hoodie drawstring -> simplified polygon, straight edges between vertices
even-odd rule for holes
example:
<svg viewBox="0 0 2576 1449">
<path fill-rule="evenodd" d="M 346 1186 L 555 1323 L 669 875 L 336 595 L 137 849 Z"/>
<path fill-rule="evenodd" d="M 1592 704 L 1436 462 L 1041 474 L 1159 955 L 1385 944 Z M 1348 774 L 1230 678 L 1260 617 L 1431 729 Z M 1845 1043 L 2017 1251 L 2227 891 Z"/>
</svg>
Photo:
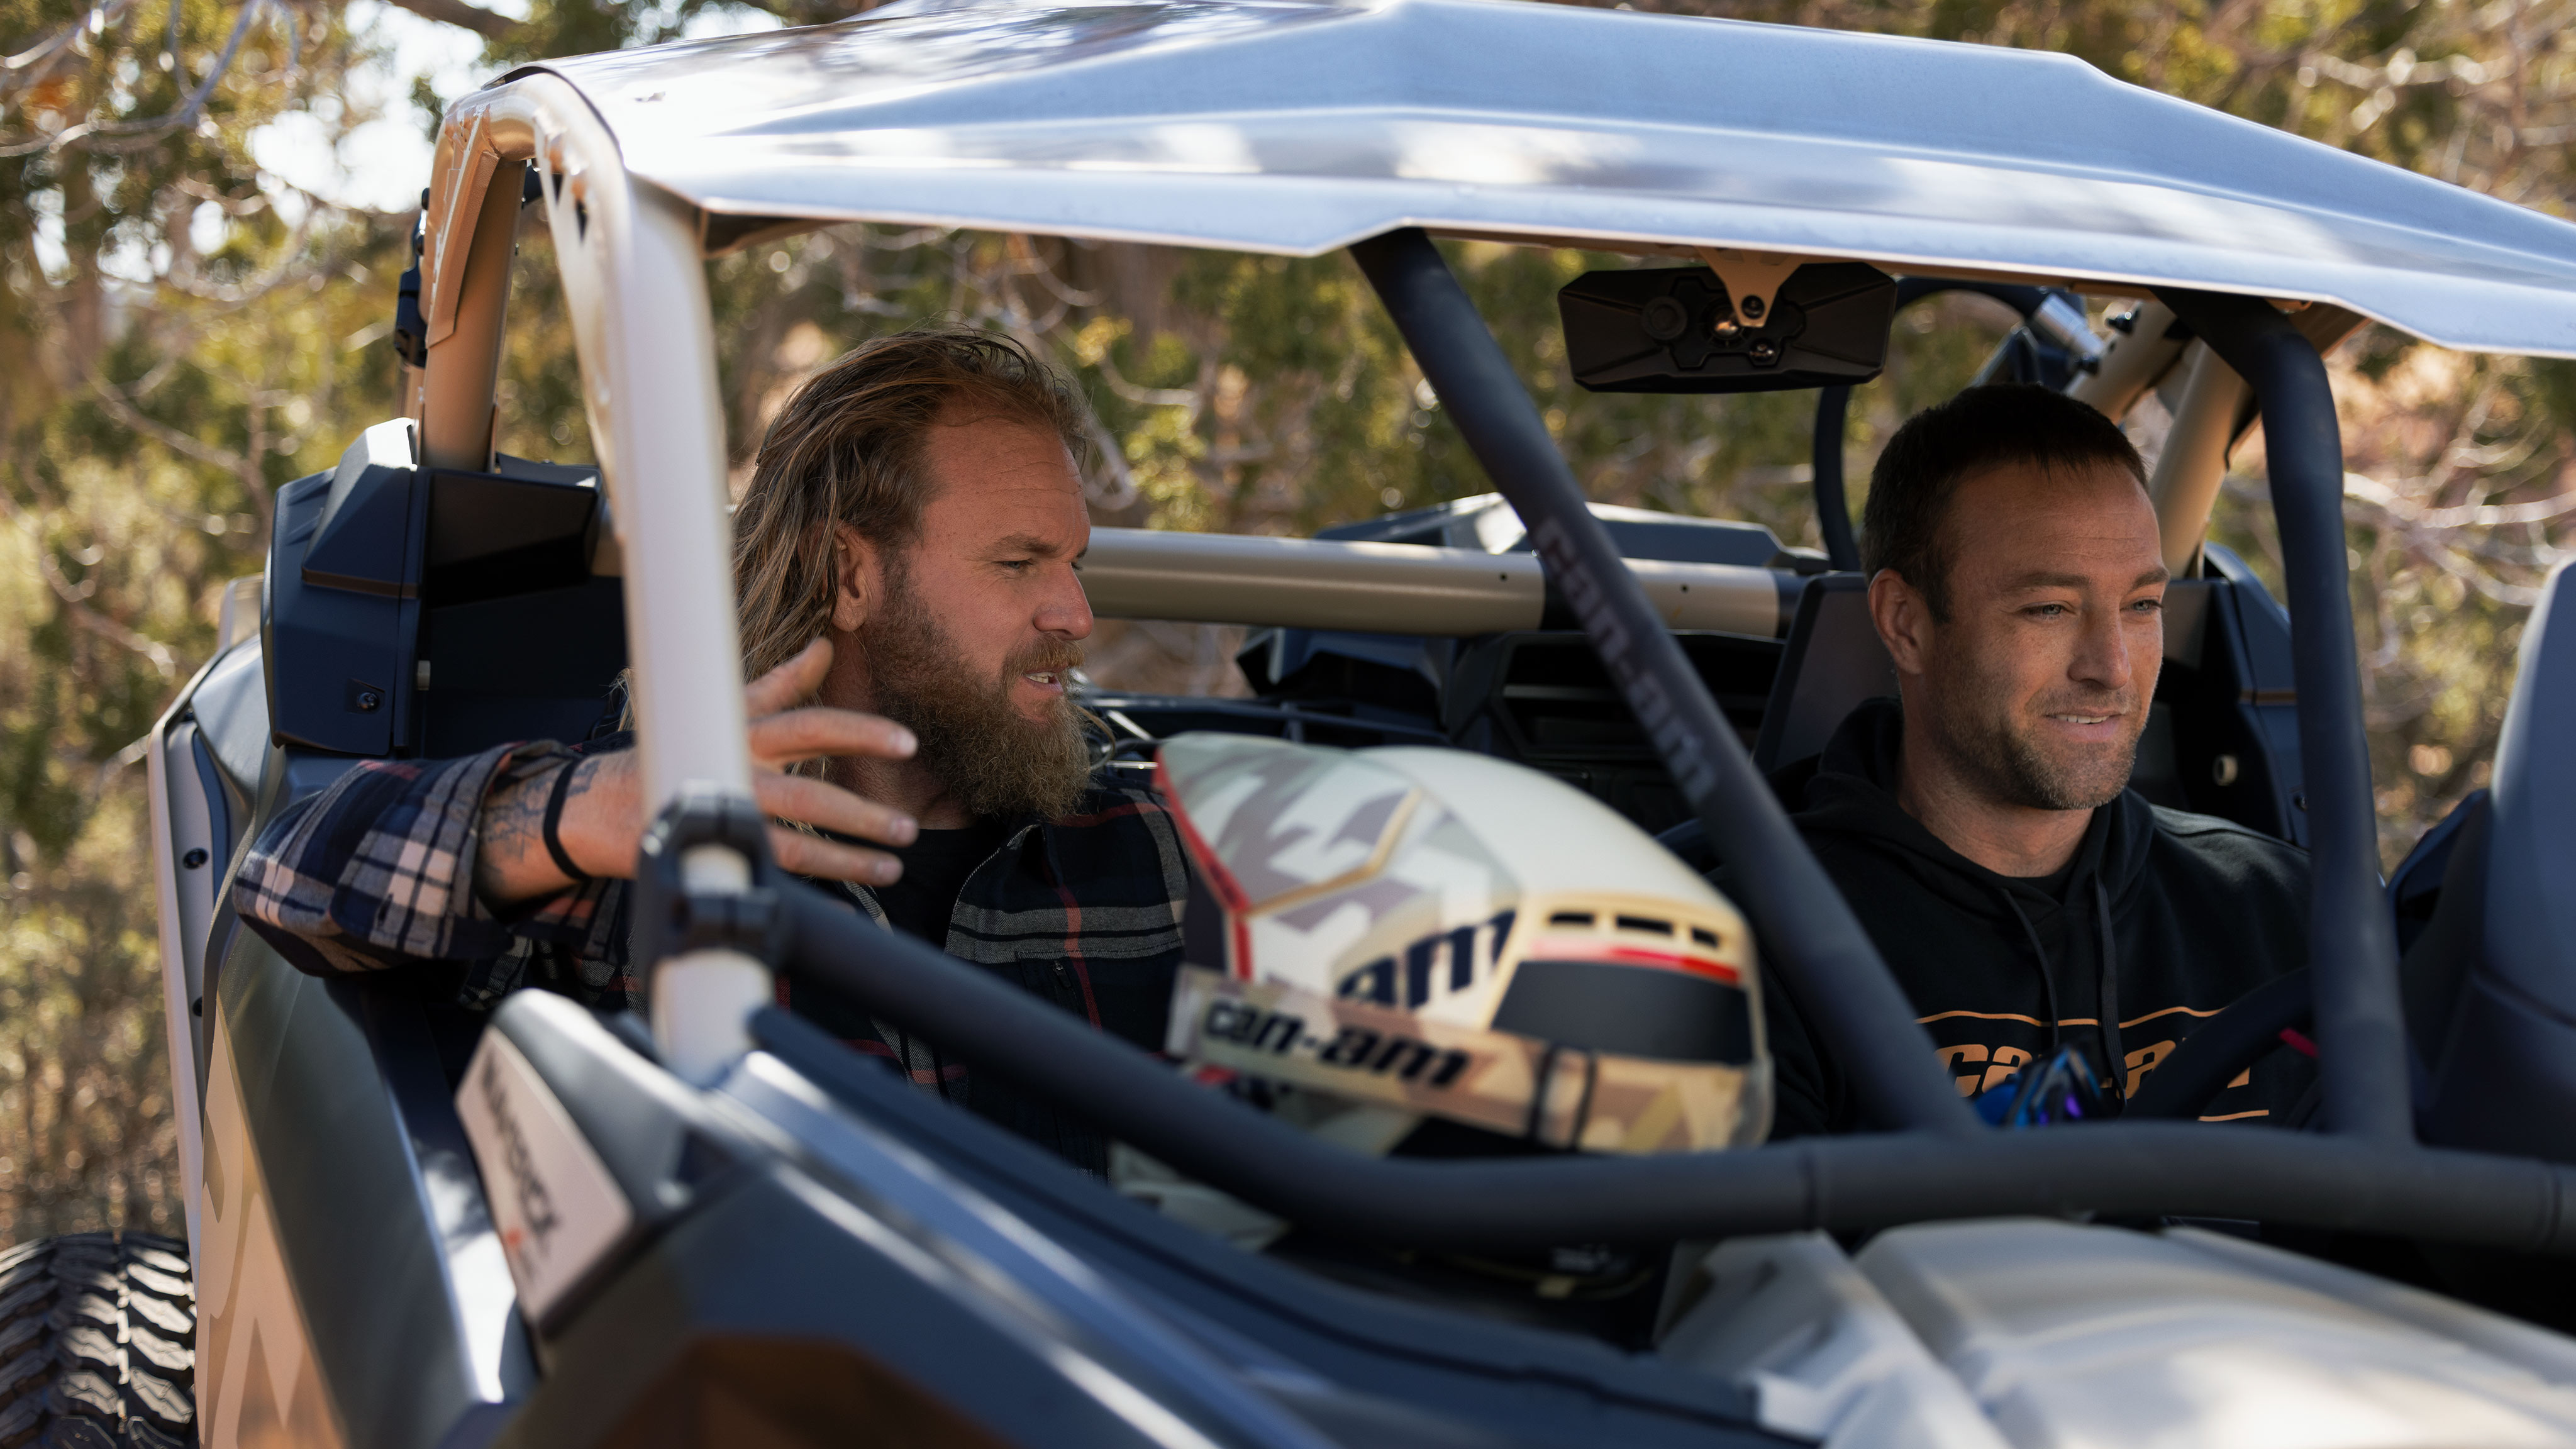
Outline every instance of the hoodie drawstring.
<svg viewBox="0 0 2576 1449">
<path fill-rule="evenodd" d="M 2115 1102 L 2125 1102 L 2125 1063 L 2120 1028 L 2116 972 L 2116 949 L 2107 891 L 2097 873 L 2092 878 L 2094 908 L 2099 939 L 2099 958 L 2097 1032 L 2105 1060 L 2102 1068 L 2109 1077 L 2108 1097 Z M 2048 956 L 2034 926 L 2009 889 L 1997 892 L 2022 928 L 2040 979 L 2049 1035 L 2048 1056 L 2054 1057 L 2061 1045 L 2060 1013 Z"/>
<path fill-rule="evenodd" d="M 2060 1015 L 2052 976 L 2048 968 L 2048 958 L 2032 923 L 2008 890 L 1999 892 L 2008 909 L 2024 931 L 2042 985 L 2044 1009 L 2049 1037 L 2047 1056 L 2053 1059 L 2061 1044 Z"/>
<path fill-rule="evenodd" d="M 2098 992 L 2100 1028 L 2110 1082 L 2108 1093 L 2114 1102 L 2125 1104 L 2125 1058 L 2122 1045 L 2116 977 L 2116 952 L 2108 896 L 2100 876 L 2097 872 L 2093 877 L 2093 893 L 2100 940 L 2100 970 Z"/>
</svg>

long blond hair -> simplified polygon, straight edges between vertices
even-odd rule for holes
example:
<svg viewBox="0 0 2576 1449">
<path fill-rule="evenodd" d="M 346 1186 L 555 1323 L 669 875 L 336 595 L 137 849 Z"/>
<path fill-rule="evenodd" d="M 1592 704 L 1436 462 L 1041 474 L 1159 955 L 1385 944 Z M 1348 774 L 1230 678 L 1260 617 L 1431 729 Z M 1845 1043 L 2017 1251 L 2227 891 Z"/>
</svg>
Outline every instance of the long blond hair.
<svg viewBox="0 0 2576 1449">
<path fill-rule="evenodd" d="M 930 485 L 922 467 L 923 442 L 933 424 L 993 415 L 1053 429 L 1080 466 L 1089 445 L 1082 404 L 1063 375 L 1013 339 L 945 323 L 919 327 L 865 343 L 803 383 L 768 430 L 756 459 L 754 475 L 733 515 L 733 547 L 745 678 L 757 678 L 795 656 L 829 629 L 835 598 L 833 559 L 837 525 L 846 525 L 880 549 L 906 549 L 917 539 Z"/>
</svg>

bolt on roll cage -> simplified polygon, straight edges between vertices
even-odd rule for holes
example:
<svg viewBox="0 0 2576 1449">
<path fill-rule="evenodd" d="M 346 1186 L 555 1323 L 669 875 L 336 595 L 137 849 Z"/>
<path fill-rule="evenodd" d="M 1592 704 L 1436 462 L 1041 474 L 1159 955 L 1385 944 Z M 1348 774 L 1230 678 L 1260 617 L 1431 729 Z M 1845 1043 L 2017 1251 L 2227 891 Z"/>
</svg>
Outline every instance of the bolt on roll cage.
<svg viewBox="0 0 2576 1449">
<path fill-rule="evenodd" d="M 1468 1213 L 1487 1242 L 1693 1235 L 2018 1211 L 2220 1212 L 2576 1253 L 2564 1206 L 2576 1175 L 2552 1164 L 2415 1146 L 2391 929 L 2377 897 L 2372 803 L 2341 533 L 2341 451 L 2331 392 L 2318 352 L 2264 299 L 2167 289 L 2158 298 L 2251 386 L 2260 405 L 2288 573 L 2315 861 L 2311 940 L 2329 1136 L 2254 1145 L 2208 1130 L 2122 1123 L 2008 1139 L 1989 1133 L 1956 1094 L 1878 953 L 1798 835 L 1584 499 L 1524 388 L 1425 232 L 1400 227 L 1350 248 L 1482 466 L 1513 505 L 1591 642 L 1739 884 L 1739 901 L 1773 947 L 1773 963 L 1849 1069 L 1868 1119 L 1893 1133 L 1670 1160 L 1421 1165 L 1366 1162 L 1268 1129 L 1102 1037 L 1077 1042 L 930 950 L 883 933 L 833 928 L 791 881 L 775 890 L 795 926 L 780 958 L 793 970 L 1004 1074 L 1042 1073 L 1050 1091 L 1189 1174 L 1359 1233 L 1417 1239 Z M 751 800 L 741 694 L 708 683 L 741 677 L 722 493 L 724 443 L 705 278 L 711 215 L 626 171 L 615 138 L 582 94 L 559 76 L 532 71 L 459 103 L 441 134 L 422 257 L 429 361 L 407 377 L 425 465 L 482 470 L 492 461 L 493 401 L 524 166 L 535 165 L 570 310 L 586 408 L 622 554 L 639 754 L 648 802 L 666 816 L 687 799 Z M 702 1082 L 762 1043 L 795 1036 L 769 1014 L 771 963 L 724 944 L 647 960 L 654 1035 L 668 1064 Z M 691 845 L 678 863 L 679 887 L 695 897 L 743 896 L 769 875 L 754 835 Z M 1286 1176 L 1248 1161 L 1254 1143 L 1306 1167 Z"/>
</svg>

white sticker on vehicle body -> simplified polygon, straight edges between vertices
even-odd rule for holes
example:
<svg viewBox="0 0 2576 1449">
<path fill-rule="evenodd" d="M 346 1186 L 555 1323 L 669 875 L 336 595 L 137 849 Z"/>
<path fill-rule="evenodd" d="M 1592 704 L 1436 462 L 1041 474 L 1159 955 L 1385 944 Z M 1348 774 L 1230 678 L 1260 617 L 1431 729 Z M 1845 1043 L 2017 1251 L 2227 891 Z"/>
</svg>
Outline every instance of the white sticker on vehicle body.
<svg viewBox="0 0 2576 1449">
<path fill-rule="evenodd" d="M 486 1031 L 459 1090 L 456 1103 L 484 1181 L 492 1215 L 525 1311 L 540 1320 L 628 1229 L 634 1213 L 611 1174 L 525 1056 L 499 1031 Z"/>
</svg>

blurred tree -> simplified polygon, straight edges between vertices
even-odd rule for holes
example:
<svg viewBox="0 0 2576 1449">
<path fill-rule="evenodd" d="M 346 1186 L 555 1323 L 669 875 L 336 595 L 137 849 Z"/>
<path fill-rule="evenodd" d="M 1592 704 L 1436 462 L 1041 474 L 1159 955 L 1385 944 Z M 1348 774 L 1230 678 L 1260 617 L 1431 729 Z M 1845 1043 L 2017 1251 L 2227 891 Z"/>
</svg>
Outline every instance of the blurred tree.
<svg viewBox="0 0 2576 1449">
<path fill-rule="evenodd" d="M 223 581 L 259 570 L 274 487 L 337 456 L 351 419 L 387 411 L 394 369 L 379 339 L 408 219 L 358 215 L 292 188 L 253 160 L 252 133 L 286 115 L 336 136 L 370 118 L 344 98 L 369 42 L 346 31 L 338 5 L 217 0 L 0 0 L 0 204 L 0 640 L 0 865 L 0 1208 L 13 1238 L 100 1224 L 178 1227 L 139 736 L 210 649 Z M 446 17 L 508 22 L 449 0 Z"/>
</svg>

